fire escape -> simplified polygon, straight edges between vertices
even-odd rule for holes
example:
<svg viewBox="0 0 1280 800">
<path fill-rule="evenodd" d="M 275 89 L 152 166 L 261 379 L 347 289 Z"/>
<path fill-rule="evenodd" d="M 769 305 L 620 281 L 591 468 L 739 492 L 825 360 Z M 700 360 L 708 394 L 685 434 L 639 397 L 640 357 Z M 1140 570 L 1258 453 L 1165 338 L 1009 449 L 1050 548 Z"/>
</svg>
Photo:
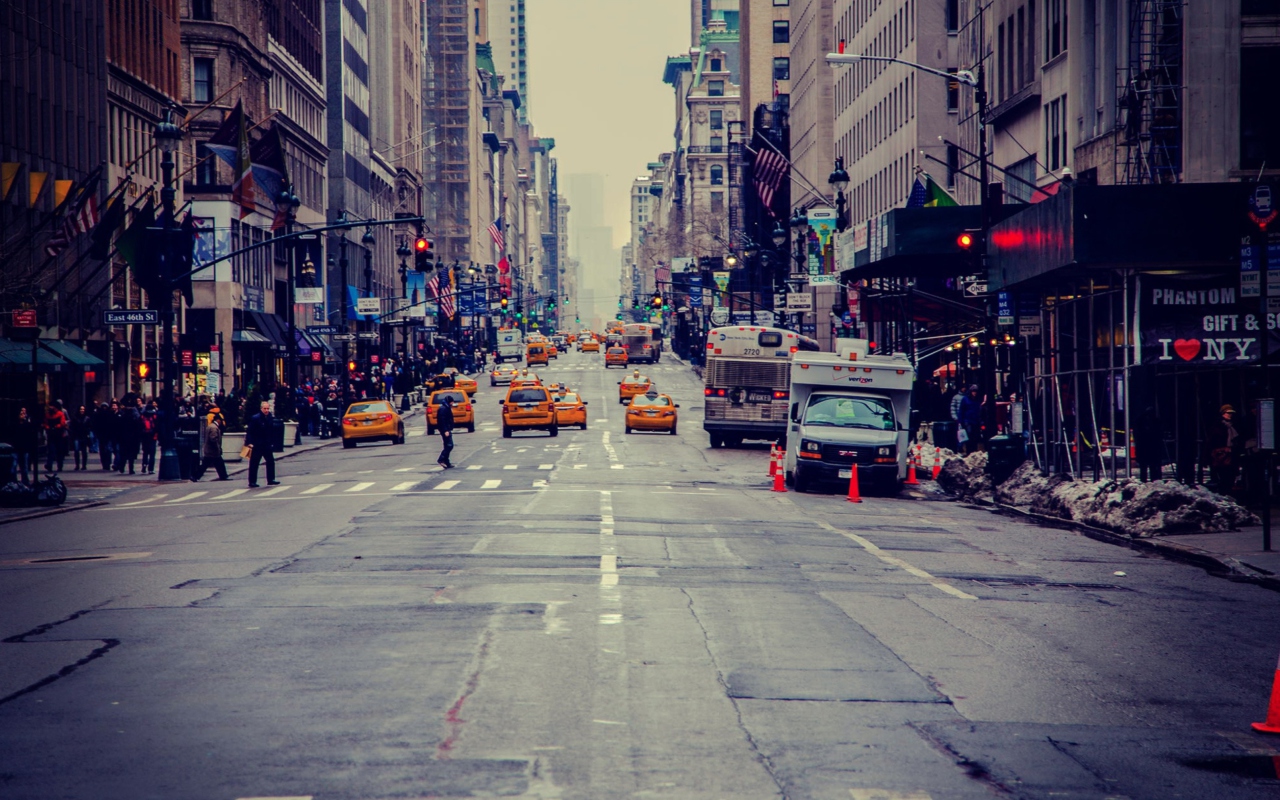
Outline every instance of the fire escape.
<svg viewBox="0 0 1280 800">
<path fill-rule="evenodd" d="M 428 104 L 432 107 L 437 144 L 431 153 L 437 203 L 437 247 L 445 259 L 466 259 L 469 252 L 469 162 L 469 64 L 468 0 L 436 0 L 427 5 L 428 24 L 427 39 L 431 44 L 430 71 L 433 79 Z"/>
<path fill-rule="evenodd" d="M 1182 170 L 1182 66 L 1183 0 L 1131 0 L 1128 38 L 1128 60 L 1117 68 L 1117 117 L 1120 127 L 1116 151 L 1115 175 L 1117 184 L 1155 184 L 1180 182 Z"/>
</svg>

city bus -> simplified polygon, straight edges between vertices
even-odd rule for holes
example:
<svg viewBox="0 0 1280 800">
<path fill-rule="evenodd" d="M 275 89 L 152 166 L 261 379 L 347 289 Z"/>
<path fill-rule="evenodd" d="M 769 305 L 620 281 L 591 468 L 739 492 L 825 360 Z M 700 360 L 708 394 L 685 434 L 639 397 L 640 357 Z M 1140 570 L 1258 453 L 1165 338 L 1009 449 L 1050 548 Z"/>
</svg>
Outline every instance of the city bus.
<svg viewBox="0 0 1280 800">
<path fill-rule="evenodd" d="M 704 379 L 705 404 L 703 426 L 709 435 L 711 447 L 738 446 L 744 439 L 783 440 L 786 434 L 789 408 L 791 359 L 795 352 L 820 350 L 817 341 L 789 330 L 760 326 L 725 326 L 708 331 Z"/>
<path fill-rule="evenodd" d="M 627 350 L 629 364 L 642 363 L 659 363 L 662 351 L 662 339 L 661 330 L 658 325 L 647 323 L 632 323 L 624 326 L 621 335 L 621 346 Z"/>
</svg>

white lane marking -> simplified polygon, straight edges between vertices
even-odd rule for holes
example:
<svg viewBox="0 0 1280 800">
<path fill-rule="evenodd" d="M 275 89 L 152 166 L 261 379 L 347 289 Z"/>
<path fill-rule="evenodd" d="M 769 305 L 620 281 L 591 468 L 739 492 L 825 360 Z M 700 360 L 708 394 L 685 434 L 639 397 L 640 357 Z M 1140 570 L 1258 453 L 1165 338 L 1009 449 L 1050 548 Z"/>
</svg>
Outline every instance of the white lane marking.
<svg viewBox="0 0 1280 800">
<path fill-rule="evenodd" d="M 361 470 L 357 471 L 357 474 L 369 474 L 374 472 L 374 470 L 370 469 L 368 470 Z"/>
<path fill-rule="evenodd" d="M 425 431 L 418 429 L 412 429 L 407 432 L 405 436 L 412 437 L 416 437 L 425 435 Z"/>
<path fill-rule="evenodd" d="M 539 470 L 549 470 L 553 469 L 554 465 L 552 464 L 540 464 L 538 467 Z"/>
<path fill-rule="evenodd" d="M 585 469 L 589 467 L 591 465 L 583 463 L 585 464 L 575 464 L 573 465 L 573 469 Z"/>
<path fill-rule="evenodd" d="M 617 554 L 607 554 L 601 556 L 601 560 L 600 569 L 602 572 L 615 573 L 617 572 Z"/>
<path fill-rule="evenodd" d="M 323 484 L 319 484 L 300 493 L 303 495 L 311 495 L 318 494 L 335 485 L 331 483 L 325 483 Z"/>
<path fill-rule="evenodd" d="M 359 482 L 344 491 L 350 493 L 355 492 L 361 492 L 373 486 L 374 482 Z"/>
<path fill-rule="evenodd" d="M 518 465 L 504 465 L 503 469 L 506 470 L 514 470 L 518 469 Z"/>
<path fill-rule="evenodd" d="M 547 488 L 548 484 L 547 480 L 536 480 L 532 482 L 531 488 L 540 489 Z"/>
<path fill-rule="evenodd" d="M 611 469 L 620 470 L 625 468 L 625 465 L 621 464 L 611 464 L 610 467 Z"/>
<path fill-rule="evenodd" d="M 166 504 L 180 503 L 185 501 L 192 500 L 205 495 L 209 493 L 206 491 L 197 491 L 182 497 L 172 499 L 167 501 Z"/>
<path fill-rule="evenodd" d="M 247 489 L 242 488 L 233 490 L 220 495 L 210 498 L 210 501 L 218 501 L 228 499 L 243 494 L 247 493 Z"/>
<path fill-rule="evenodd" d="M 286 486 L 280 486 L 276 487 L 273 487 L 264 491 L 254 493 L 256 498 L 266 497 L 278 494 L 286 491 L 292 487 Z"/>
<path fill-rule="evenodd" d="M 615 449 L 610 442 L 611 433 L 608 430 L 602 433 L 602 444 L 611 462 L 618 462 L 619 459 Z"/>
<path fill-rule="evenodd" d="M 410 467 L 405 468 L 400 468 L 393 470 L 393 472 L 400 473 L 408 472 L 413 471 L 421 468 Z M 334 474 L 332 473 L 325 473 L 328 474 Z"/>
<path fill-rule="evenodd" d="M 402 492 L 411 489 L 417 485 L 418 481 L 408 481 L 396 485 L 390 490 L 393 492 Z"/>
<path fill-rule="evenodd" d="M 899 558 L 887 554 L 872 542 L 857 534 L 842 530 L 824 521 L 817 521 L 818 525 L 832 532 L 842 535 L 860 545 L 865 550 L 879 559 L 883 562 L 899 568 L 911 574 L 924 580 L 937 589 L 960 599 L 973 600 L 978 600 L 978 597 L 965 592 L 953 586 L 923 570 Z"/>
<path fill-rule="evenodd" d="M 168 496 L 167 494 L 159 494 L 143 500 L 120 504 L 121 507 L 135 506 L 162 500 Z"/>
<path fill-rule="evenodd" d="M 491 479 L 485 481 L 481 488 L 482 489 L 496 489 L 501 485 L 502 481 L 498 479 Z"/>
<path fill-rule="evenodd" d="M 479 470 L 483 468 L 483 466 L 478 464 L 473 465 L 469 465 L 464 469 L 471 471 Z"/>
<path fill-rule="evenodd" d="M 439 491 L 451 489 L 461 482 L 458 480 L 448 480 L 442 482 L 434 487 L 433 488 L 434 491 Z"/>
</svg>

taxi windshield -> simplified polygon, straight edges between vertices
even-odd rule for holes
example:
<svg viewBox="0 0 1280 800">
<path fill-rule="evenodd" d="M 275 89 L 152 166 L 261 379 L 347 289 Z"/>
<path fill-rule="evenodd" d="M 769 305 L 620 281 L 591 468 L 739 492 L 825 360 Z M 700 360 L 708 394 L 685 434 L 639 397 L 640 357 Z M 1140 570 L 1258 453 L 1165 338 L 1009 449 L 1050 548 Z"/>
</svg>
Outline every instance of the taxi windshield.
<svg viewBox="0 0 1280 800">
<path fill-rule="evenodd" d="M 446 392 L 435 395 L 432 399 L 433 404 L 441 404 L 446 397 L 457 403 L 465 403 L 466 401 L 464 393 L 460 392 Z"/>
<path fill-rule="evenodd" d="M 563 395 L 558 398 L 558 402 L 569 403 L 576 403 L 580 401 L 578 395 L 572 393 L 568 393 Z"/>
<path fill-rule="evenodd" d="M 814 395 L 810 400 L 802 422 L 807 425 L 821 425 L 837 427 L 879 430 L 895 430 L 895 424 L 892 407 L 886 399 L 872 397 L 859 397 L 824 395 Z"/>
<path fill-rule="evenodd" d="M 507 402 L 516 403 L 529 403 L 546 402 L 547 398 L 545 390 L 541 389 L 516 389 L 511 392 Z"/>
<path fill-rule="evenodd" d="M 633 399 L 632 404 L 637 405 L 668 406 L 672 403 L 667 397 L 660 395 L 650 397 L 646 395 L 636 395 Z"/>
<path fill-rule="evenodd" d="M 347 414 L 374 413 L 384 413 L 392 411 L 389 404 L 384 402 L 379 402 L 375 403 L 359 403 L 351 405 L 348 410 Z"/>
</svg>

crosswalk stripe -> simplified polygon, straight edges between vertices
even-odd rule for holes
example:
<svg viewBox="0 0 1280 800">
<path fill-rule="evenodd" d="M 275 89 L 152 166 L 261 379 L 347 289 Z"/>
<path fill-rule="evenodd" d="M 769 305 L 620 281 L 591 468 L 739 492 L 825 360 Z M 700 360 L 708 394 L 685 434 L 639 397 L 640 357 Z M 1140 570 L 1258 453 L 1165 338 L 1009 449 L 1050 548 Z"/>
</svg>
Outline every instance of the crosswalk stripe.
<svg viewBox="0 0 1280 800">
<path fill-rule="evenodd" d="M 413 471 L 416 468 L 412 467 L 408 467 L 404 468 L 400 468 L 393 470 L 393 472 L 400 473 Z"/>
<path fill-rule="evenodd" d="M 319 484 L 303 491 L 301 494 L 306 495 L 318 494 L 331 487 L 335 484 L 329 483 L 325 483 L 323 484 Z"/>
<path fill-rule="evenodd" d="M 421 436 L 425 435 L 425 431 L 419 429 L 415 429 L 407 432 L 407 437 L 414 437 Z"/>
<path fill-rule="evenodd" d="M 553 469 L 554 464 L 540 464 L 538 469 L 543 470 L 548 470 Z"/>
<path fill-rule="evenodd" d="M 159 494 L 143 500 L 121 504 L 121 506 L 135 506 L 162 500 L 169 495 L 165 494 Z"/>
<path fill-rule="evenodd" d="M 461 482 L 457 480 L 447 480 L 433 487 L 433 490 L 447 490 L 452 488 Z"/>
<path fill-rule="evenodd" d="M 465 470 L 472 471 L 483 469 L 482 465 L 475 464 L 473 465 L 468 465 Z"/>
<path fill-rule="evenodd" d="M 485 481 L 481 488 L 484 489 L 496 489 L 501 485 L 502 481 L 498 479 L 491 479 Z"/>
<path fill-rule="evenodd" d="M 393 492 L 407 491 L 417 485 L 418 481 L 411 481 L 398 484 L 391 488 Z"/>
<path fill-rule="evenodd" d="M 357 483 L 345 490 L 345 492 L 361 492 L 371 487 L 375 484 L 371 482 L 361 482 Z"/>
<path fill-rule="evenodd" d="M 209 499 L 212 501 L 219 501 L 229 499 L 236 496 L 247 493 L 248 489 L 243 488 L 239 489 L 236 489 Z"/>
<path fill-rule="evenodd" d="M 186 502 L 208 494 L 208 491 L 197 491 L 184 496 L 167 501 L 167 504 Z"/>
<path fill-rule="evenodd" d="M 503 469 L 506 470 L 514 470 L 518 469 L 518 465 L 504 465 Z"/>
<path fill-rule="evenodd" d="M 291 487 L 287 486 L 281 486 L 277 487 L 274 487 L 261 492 L 256 493 L 256 497 L 263 497 L 270 496 L 287 491 Z"/>
</svg>

